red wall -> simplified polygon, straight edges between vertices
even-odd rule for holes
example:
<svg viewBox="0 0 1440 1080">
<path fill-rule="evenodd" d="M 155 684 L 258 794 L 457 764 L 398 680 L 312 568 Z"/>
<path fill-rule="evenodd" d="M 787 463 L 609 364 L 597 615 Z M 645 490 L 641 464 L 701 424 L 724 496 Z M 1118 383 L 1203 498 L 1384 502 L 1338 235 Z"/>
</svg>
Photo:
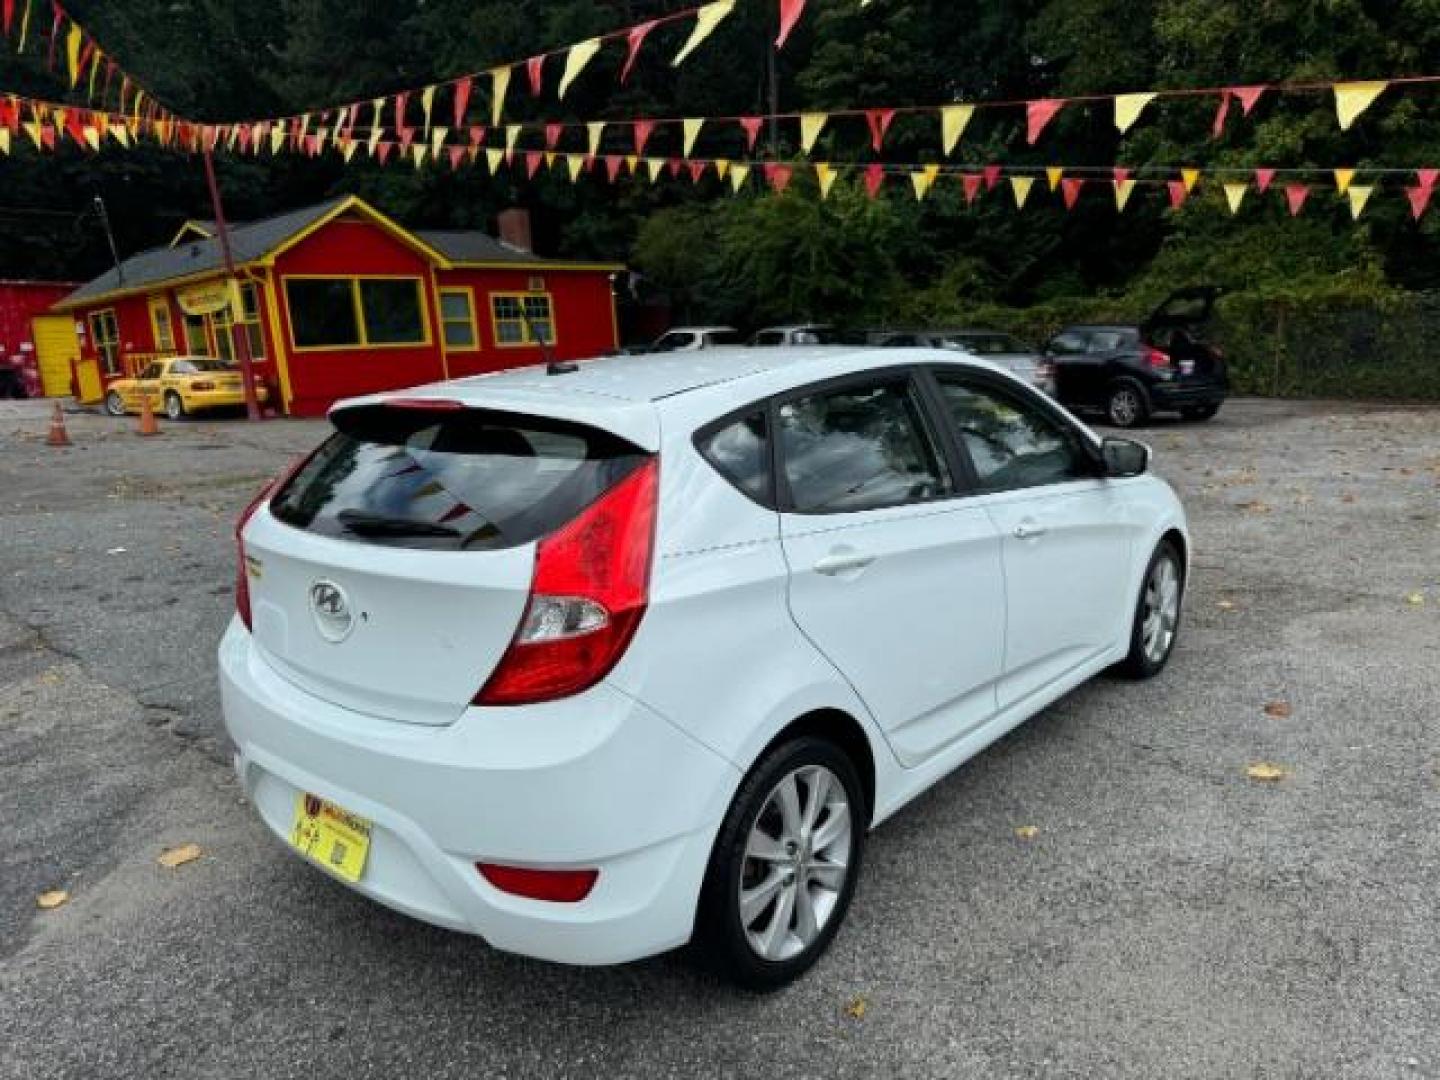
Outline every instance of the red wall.
<svg viewBox="0 0 1440 1080">
<path fill-rule="evenodd" d="M 0 281 L 0 365 L 19 368 L 28 396 L 39 396 L 40 389 L 31 323 L 34 316 L 45 314 L 52 305 L 77 288 L 74 284 L 54 282 Z"/>
<path fill-rule="evenodd" d="M 430 278 L 430 261 L 377 226 L 359 220 L 336 220 L 276 258 L 275 275 L 293 399 L 289 410 L 296 415 L 321 415 L 336 399 L 437 381 L 444 378 L 439 342 L 438 314 Z M 385 275 L 419 277 L 428 311 L 431 344 L 424 346 L 295 351 L 284 291 L 285 275 Z"/>
<path fill-rule="evenodd" d="M 611 351 L 618 345 L 609 277 L 607 272 L 586 270 L 558 270 L 547 267 L 532 269 L 457 269 L 436 272 L 440 288 L 469 287 L 473 292 L 480 347 L 478 351 L 449 351 L 448 364 L 451 378 L 544 362 L 539 346 L 501 346 L 496 343 L 490 298 L 491 292 L 528 293 L 532 278 L 543 278 L 544 290 L 550 294 L 556 326 L 555 357 L 561 359 L 590 359 Z"/>
</svg>

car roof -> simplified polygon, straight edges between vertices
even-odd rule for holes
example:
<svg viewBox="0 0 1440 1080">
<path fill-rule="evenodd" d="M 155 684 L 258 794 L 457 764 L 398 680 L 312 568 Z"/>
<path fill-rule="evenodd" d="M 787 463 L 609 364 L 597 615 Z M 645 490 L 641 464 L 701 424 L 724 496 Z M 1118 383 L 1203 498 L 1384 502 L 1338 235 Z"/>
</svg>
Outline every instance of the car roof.
<svg viewBox="0 0 1440 1080">
<path fill-rule="evenodd" d="M 660 335 L 662 337 L 671 333 L 700 333 L 723 332 L 737 332 L 734 327 L 721 325 L 708 325 L 706 326 L 678 326 L 670 328 Z"/>
<path fill-rule="evenodd" d="M 1104 331 L 1127 332 L 1138 332 L 1140 328 L 1137 324 L 1071 324 L 1062 328 L 1058 333 L 1077 331 Z"/>
<path fill-rule="evenodd" d="M 331 412 L 402 398 L 410 400 L 457 400 L 465 404 L 597 424 L 651 450 L 658 448 L 660 403 L 701 398 L 693 404 L 716 415 L 753 401 L 830 377 L 919 363 L 965 366 L 1009 375 L 1004 366 L 938 349 L 861 346 L 788 346 L 761 348 L 728 346 L 699 351 L 602 357 L 569 365 L 553 375 L 544 364 L 478 375 L 396 392 L 375 394 L 336 403 Z"/>
</svg>

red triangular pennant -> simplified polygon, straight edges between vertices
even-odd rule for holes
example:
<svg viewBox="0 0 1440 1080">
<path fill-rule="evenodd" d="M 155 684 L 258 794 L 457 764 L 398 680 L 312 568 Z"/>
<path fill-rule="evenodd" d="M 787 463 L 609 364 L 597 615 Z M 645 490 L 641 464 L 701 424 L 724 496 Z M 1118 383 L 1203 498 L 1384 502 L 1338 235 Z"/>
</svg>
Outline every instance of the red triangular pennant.
<svg viewBox="0 0 1440 1080">
<path fill-rule="evenodd" d="M 1167 185 L 1171 207 L 1178 210 L 1185 202 L 1188 196 L 1188 191 L 1183 181 L 1168 181 Z"/>
<path fill-rule="evenodd" d="M 547 149 L 554 150 L 558 144 L 560 138 L 563 133 L 564 125 L 560 123 L 549 123 L 545 125 L 545 137 Z"/>
<path fill-rule="evenodd" d="M 398 134 L 408 128 L 406 115 L 409 91 L 396 94 L 393 100 L 394 114 L 394 128 Z"/>
<path fill-rule="evenodd" d="M 805 7 L 806 0 L 779 0 L 779 32 L 775 45 L 777 50 L 783 48 L 791 32 L 798 21 Z"/>
<path fill-rule="evenodd" d="M 453 99 L 453 106 L 454 128 L 463 128 L 472 88 L 472 80 L 471 76 L 465 76 L 454 84 Z"/>
<path fill-rule="evenodd" d="M 453 171 L 458 171 L 461 163 L 466 158 L 466 148 L 458 146 L 452 146 L 448 148 L 448 154 L 451 167 Z"/>
<path fill-rule="evenodd" d="M 1131 168 L 1118 166 L 1113 169 L 1113 179 L 1116 184 L 1124 184 L 1130 180 L 1132 173 Z"/>
<path fill-rule="evenodd" d="M 640 48 L 646 38 L 656 25 L 656 19 L 634 26 L 627 35 L 628 45 L 628 53 L 620 75 L 620 81 L 623 85 L 627 81 L 637 57 Z"/>
<path fill-rule="evenodd" d="M 875 109 L 867 110 L 865 114 L 871 135 L 872 147 L 875 152 L 880 152 L 886 134 L 896 114 L 896 109 L 890 108 L 888 109 Z"/>
<path fill-rule="evenodd" d="M 707 166 L 707 162 L 703 161 L 692 161 L 688 163 L 689 172 L 692 182 L 698 183 L 705 173 Z"/>
<path fill-rule="evenodd" d="M 644 119 L 634 121 L 632 125 L 633 130 L 635 154 L 639 156 L 644 154 L 645 147 L 654 130 L 655 124 L 653 120 Z"/>
<path fill-rule="evenodd" d="M 527 177 L 533 179 L 544 160 L 544 152 L 532 150 L 525 153 L 525 160 Z"/>
<path fill-rule="evenodd" d="M 982 175 L 986 191 L 993 190 L 998 183 L 1001 177 L 1002 167 L 998 165 L 985 165 L 982 170 Z"/>
<path fill-rule="evenodd" d="M 753 151 L 759 134 L 764 121 L 762 117 L 741 117 L 738 121 L 745 131 L 747 142 L 747 151 Z"/>
<path fill-rule="evenodd" d="M 961 179 L 964 195 L 967 205 L 973 204 L 978 195 L 982 181 L 981 175 L 976 173 L 963 173 Z"/>
<path fill-rule="evenodd" d="M 771 162 L 764 165 L 763 170 L 766 178 L 776 193 L 783 193 L 789 185 L 793 175 L 793 168 L 789 166 Z"/>
<path fill-rule="evenodd" d="M 1253 85 L 1251 86 L 1242 86 L 1230 88 L 1230 92 L 1241 102 L 1242 114 L 1248 116 L 1260 98 L 1267 88 L 1263 85 Z"/>
<path fill-rule="evenodd" d="M 1434 191 L 1434 185 L 1409 186 L 1406 191 L 1414 219 L 1418 221 L 1425 213 Z"/>
<path fill-rule="evenodd" d="M 1297 183 L 1286 185 L 1285 192 L 1287 202 L 1291 216 L 1297 216 L 1306 202 L 1310 188 L 1304 184 Z"/>
<path fill-rule="evenodd" d="M 3 31 L 7 36 L 10 32 L 14 11 L 14 0 L 3 0 Z"/>
<path fill-rule="evenodd" d="M 672 178 L 678 178 L 684 166 L 683 159 L 676 157 L 668 158 L 667 167 Z"/>
<path fill-rule="evenodd" d="M 1067 210 L 1073 209 L 1085 182 L 1083 178 L 1067 178 L 1061 179 L 1061 187 L 1062 197 Z"/>
<path fill-rule="evenodd" d="M 1428 168 L 1416 170 L 1417 181 L 1420 187 L 1425 188 L 1433 188 L 1440 177 L 1440 169 Z"/>
<path fill-rule="evenodd" d="M 1228 115 L 1232 93 L 1229 89 L 1221 90 L 1220 100 L 1212 126 L 1212 138 L 1218 138 L 1222 135 Z"/>
<path fill-rule="evenodd" d="M 612 183 L 617 179 L 624 159 L 618 155 L 606 155 L 604 159 L 606 170 L 607 180 Z"/>
<path fill-rule="evenodd" d="M 543 86 L 543 68 L 546 57 L 542 55 L 527 58 L 526 65 L 530 88 L 532 96 L 540 96 Z"/>
<path fill-rule="evenodd" d="M 1256 168 L 1255 175 L 1257 190 L 1261 193 L 1266 192 L 1271 184 L 1274 178 L 1276 170 L 1273 168 Z"/>
<path fill-rule="evenodd" d="M 884 166 L 879 163 L 872 163 L 866 167 L 865 176 L 865 187 L 869 198 L 873 199 L 877 197 L 885 178 Z"/>
<path fill-rule="evenodd" d="M 471 146 L 478 147 L 484 142 L 487 130 L 484 126 L 480 126 L 476 125 L 469 128 L 469 139 Z"/>
<path fill-rule="evenodd" d="M 1065 104 L 1064 99 L 1039 99 L 1027 103 L 1027 143 L 1034 145 L 1045 128 Z"/>
</svg>

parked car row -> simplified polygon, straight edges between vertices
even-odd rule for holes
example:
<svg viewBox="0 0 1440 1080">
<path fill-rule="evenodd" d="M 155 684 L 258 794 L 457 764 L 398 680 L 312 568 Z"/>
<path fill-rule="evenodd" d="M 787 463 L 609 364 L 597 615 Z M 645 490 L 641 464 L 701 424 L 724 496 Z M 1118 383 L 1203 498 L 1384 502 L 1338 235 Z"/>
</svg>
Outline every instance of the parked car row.
<svg viewBox="0 0 1440 1080">
<path fill-rule="evenodd" d="M 1008 333 L 981 328 L 919 329 L 846 329 L 815 322 L 763 328 L 746 341 L 737 329 L 727 326 L 675 327 L 652 344 L 626 350 L 633 354 L 699 350 L 744 344 L 751 348 L 824 345 L 939 349 L 995 363 L 1078 412 L 1103 415 L 1114 427 L 1130 428 L 1143 424 L 1157 413 L 1178 413 L 1182 419 L 1198 421 L 1215 417 L 1229 391 L 1223 352 L 1200 337 L 1222 290 L 1204 285 L 1176 290 L 1144 321 L 1133 324 L 1075 324 L 1059 330 L 1042 349 L 1033 349 Z"/>
</svg>

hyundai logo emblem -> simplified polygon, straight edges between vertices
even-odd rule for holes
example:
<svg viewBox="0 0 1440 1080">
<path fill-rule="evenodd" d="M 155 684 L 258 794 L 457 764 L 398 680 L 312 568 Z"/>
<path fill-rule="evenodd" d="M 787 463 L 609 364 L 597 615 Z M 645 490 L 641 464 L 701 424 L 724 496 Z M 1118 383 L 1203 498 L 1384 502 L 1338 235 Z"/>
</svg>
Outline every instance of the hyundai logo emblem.
<svg viewBox="0 0 1440 1080">
<path fill-rule="evenodd" d="M 354 617 L 351 611 L 347 595 L 339 585 L 329 580 L 320 580 L 313 583 L 309 590 L 311 610 L 319 633 L 329 642 L 338 643 L 348 637 L 354 627 Z"/>
</svg>

